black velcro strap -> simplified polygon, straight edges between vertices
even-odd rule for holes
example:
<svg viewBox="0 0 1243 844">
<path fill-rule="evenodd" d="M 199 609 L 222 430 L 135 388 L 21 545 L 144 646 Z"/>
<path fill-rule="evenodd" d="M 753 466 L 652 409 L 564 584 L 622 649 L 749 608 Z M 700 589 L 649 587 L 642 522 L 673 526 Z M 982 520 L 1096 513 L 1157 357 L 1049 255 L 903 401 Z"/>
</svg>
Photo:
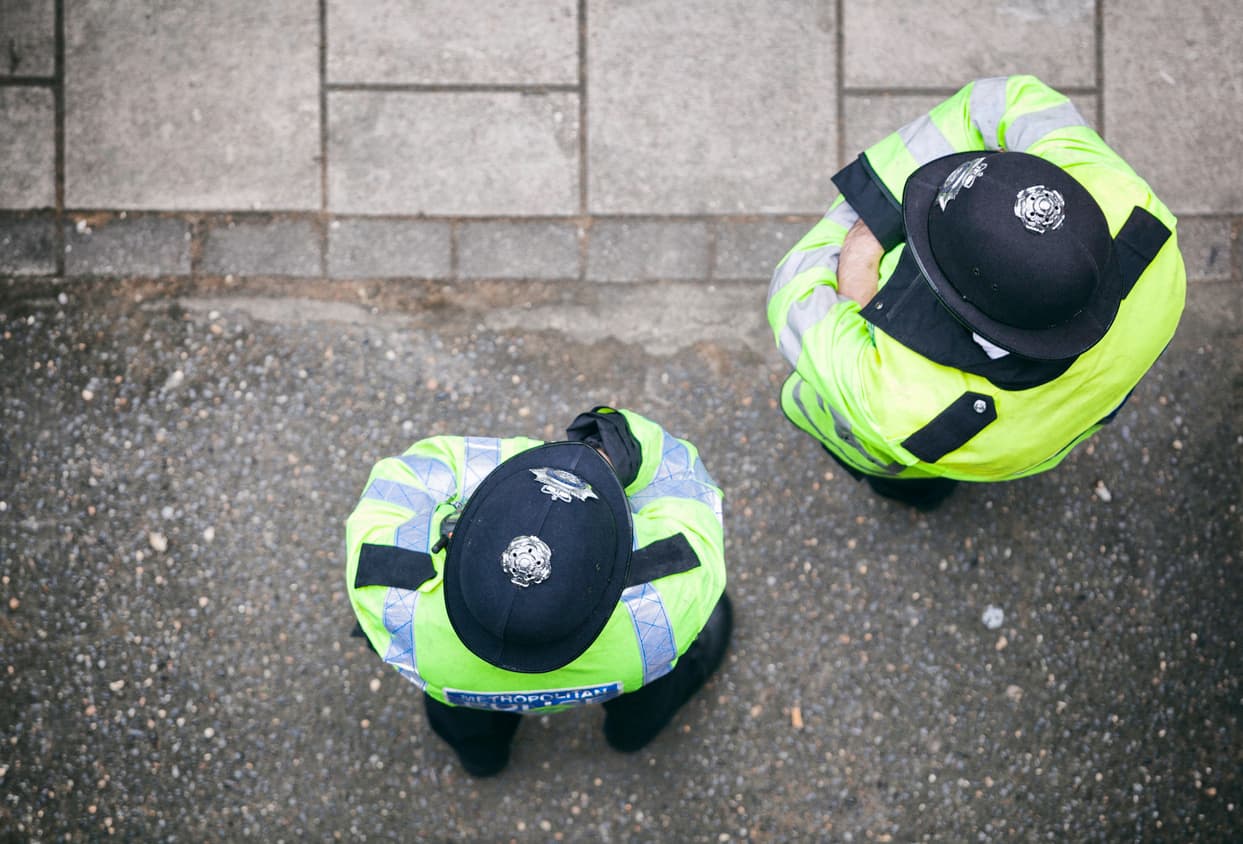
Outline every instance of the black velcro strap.
<svg viewBox="0 0 1243 844">
<path fill-rule="evenodd" d="M 627 586 L 650 582 L 667 576 L 692 570 L 700 565 L 700 561 L 688 541 L 682 533 L 678 533 L 652 543 L 633 552 L 629 577 Z"/>
<path fill-rule="evenodd" d="M 865 152 L 831 178 L 851 206 L 867 225 L 886 252 L 905 241 L 901 204 L 892 194 L 873 170 Z"/>
<path fill-rule="evenodd" d="M 1170 229 L 1147 210 L 1136 206 L 1114 240 L 1123 286 L 1122 298 L 1126 297 L 1171 235 Z"/>
<path fill-rule="evenodd" d="M 990 396 L 973 392 L 966 392 L 923 427 L 905 440 L 901 445 L 925 463 L 935 463 L 943 456 L 960 448 L 997 418 L 994 401 Z"/>
<path fill-rule="evenodd" d="M 354 586 L 358 588 L 379 585 L 414 590 L 436 575 L 430 554 L 394 546 L 364 543 L 360 551 Z"/>
</svg>

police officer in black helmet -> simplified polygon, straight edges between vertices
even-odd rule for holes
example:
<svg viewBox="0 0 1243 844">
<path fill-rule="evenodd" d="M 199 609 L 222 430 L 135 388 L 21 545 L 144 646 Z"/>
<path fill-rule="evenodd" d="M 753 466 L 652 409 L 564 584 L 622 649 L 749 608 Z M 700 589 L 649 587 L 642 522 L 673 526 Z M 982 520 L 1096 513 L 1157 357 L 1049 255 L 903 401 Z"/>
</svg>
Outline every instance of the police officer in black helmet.
<svg viewBox="0 0 1243 844">
<path fill-rule="evenodd" d="M 647 745 L 721 664 L 732 631 L 732 612 L 725 590 L 721 494 L 693 447 L 633 411 L 601 407 L 577 417 L 563 442 L 544 443 L 526 438 L 435 437 L 415 443 L 405 454 L 378 462 L 347 525 L 347 583 L 361 631 L 384 661 L 422 690 L 430 728 L 454 749 L 466 770 L 477 777 L 498 774 L 508 762 L 510 744 L 524 714 L 553 712 L 592 703 L 603 704 L 605 739 L 615 749 L 630 753 Z"/>
</svg>

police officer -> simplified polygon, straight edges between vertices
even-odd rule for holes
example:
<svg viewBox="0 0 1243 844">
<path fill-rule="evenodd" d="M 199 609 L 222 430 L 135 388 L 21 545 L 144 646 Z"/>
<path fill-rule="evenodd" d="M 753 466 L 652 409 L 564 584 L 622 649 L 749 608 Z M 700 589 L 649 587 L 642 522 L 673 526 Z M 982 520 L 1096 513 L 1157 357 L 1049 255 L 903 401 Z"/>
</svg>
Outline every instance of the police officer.
<svg viewBox="0 0 1243 844">
<path fill-rule="evenodd" d="M 429 726 L 455 750 L 468 773 L 482 777 L 499 773 L 508 762 L 510 743 L 524 713 L 547 713 L 596 702 L 604 705 L 604 737 L 613 748 L 630 753 L 646 746 L 721 663 L 732 631 L 731 606 L 726 595 L 721 492 L 700 461 L 695 447 L 633 411 L 599 407 L 574 419 L 565 441 L 546 444 L 529 438 L 434 437 L 417 442 L 401 456 L 378 462 L 346 527 L 348 592 L 362 631 L 381 658 L 423 691 Z"/>
<path fill-rule="evenodd" d="M 1185 272 L 1174 234 L 1175 219 L 1140 177 L 1090 129 L 1068 99 L 1029 75 L 975 80 L 929 113 L 873 145 L 833 178 L 841 194 L 823 219 L 780 261 L 769 288 L 768 317 L 779 348 L 794 369 L 782 389 L 782 409 L 796 426 L 813 436 L 852 476 L 865 478 L 877 493 L 929 510 L 950 494 L 956 481 L 1001 481 L 1046 471 L 1111 419 L 1172 337 L 1184 304 Z"/>
</svg>

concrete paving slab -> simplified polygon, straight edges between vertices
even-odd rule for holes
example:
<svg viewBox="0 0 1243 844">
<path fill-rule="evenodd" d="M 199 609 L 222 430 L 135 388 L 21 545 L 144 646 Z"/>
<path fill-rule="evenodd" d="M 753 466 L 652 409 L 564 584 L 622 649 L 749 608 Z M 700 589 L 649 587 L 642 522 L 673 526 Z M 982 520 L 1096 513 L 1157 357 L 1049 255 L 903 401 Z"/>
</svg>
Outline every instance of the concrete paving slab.
<svg viewBox="0 0 1243 844">
<path fill-rule="evenodd" d="M 259 4 L 238 0 L 161 7 L 154 12 L 139 4 L 66 0 L 65 138 L 65 201 L 69 207 L 83 209 L 211 210 L 316 210 L 320 209 L 318 37 L 316 4 L 289 0 Z"/>
<path fill-rule="evenodd" d="M 672 280 L 704 278 L 709 264 L 709 228 L 705 222 L 689 221 L 614 220 L 596 221 L 589 233 L 586 278 L 591 281 Z"/>
<path fill-rule="evenodd" d="M 17 209 L 52 208 L 56 203 L 55 130 L 55 111 L 53 95 L 51 89 L 31 87 L 0 87 L 0 208 Z"/>
<path fill-rule="evenodd" d="M 373 92 L 351 91 L 328 94 L 328 204 L 333 212 L 355 214 L 502 215 L 552 215 L 576 213 L 578 206 L 578 97 L 570 93 L 528 94 L 505 92 Z"/>
<path fill-rule="evenodd" d="M 7 77 L 52 77 L 55 71 L 55 0 L 0 0 L 0 79 Z"/>
<path fill-rule="evenodd" d="M 728 221 L 718 222 L 715 227 L 715 248 L 711 265 L 711 278 L 715 280 L 746 280 L 763 281 L 766 285 L 781 258 L 815 224 L 814 219 L 794 221 L 778 220 L 746 221 L 742 222 Z M 823 205 L 828 206 L 828 197 Z"/>
<path fill-rule="evenodd" d="M 1203 0 L 1188 2 L 1161 0 L 1138 7 L 1127 4 L 1105 4 L 1104 20 L 1109 37 L 1105 44 L 1105 125 L 1109 140 L 1175 213 L 1236 213 L 1243 208 L 1243 172 L 1234 140 L 1243 135 L 1243 83 L 1240 79 L 1240 44 L 1243 40 L 1243 19 L 1232 4 Z"/>
<path fill-rule="evenodd" d="M 693 0 L 674 4 L 593 4 L 588 13 L 587 79 L 589 211 L 602 214 L 813 213 L 823 201 L 834 156 L 835 109 L 834 20 L 830 4 L 801 0 L 757 4 L 738 0 Z"/>
<path fill-rule="evenodd" d="M 100 214 L 77 219 L 65 225 L 65 272 L 72 275 L 142 276 L 189 275 L 191 268 L 191 226 L 186 220 L 165 217 Z"/>
<path fill-rule="evenodd" d="M 327 7 L 327 80 L 334 84 L 576 84 L 578 76 L 578 24 L 575 0 L 512 0 L 503 4 L 467 3 L 439 0 L 414 4 L 397 0 L 328 0 Z"/>
<path fill-rule="evenodd" d="M 200 271 L 210 275 L 314 276 L 321 275 L 320 261 L 322 236 L 317 222 L 307 219 L 243 219 L 207 222 L 203 239 Z"/>
<path fill-rule="evenodd" d="M 329 224 L 327 264 L 329 276 L 335 278 L 448 278 L 451 274 L 452 233 L 450 224 L 443 221 L 421 221 L 355 218 L 334 220 Z"/>
<path fill-rule="evenodd" d="M 1232 254 L 1237 242 L 1233 222 L 1227 219 L 1183 217 L 1179 219 L 1177 230 L 1179 247 L 1184 259 L 1189 282 L 1206 282 L 1229 281 L 1232 276 Z"/>
<path fill-rule="evenodd" d="M 0 214 L 0 273 L 23 276 L 28 275 L 50 275 L 56 272 L 57 265 L 56 246 L 56 218 L 50 213 L 17 215 L 10 212 Z"/>
<path fill-rule="evenodd" d="M 1231 236 L 1231 240 L 1233 248 L 1233 270 L 1232 277 L 1236 282 L 1243 278 L 1243 219 L 1236 218 L 1233 222 Z"/>
<path fill-rule="evenodd" d="M 577 223 L 548 221 L 526 222 L 486 222 L 462 222 L 457 231 L 458 276 L 465 279 L 579 279 L 582 262 L 580 240 L 583 235 Z"/>
<path fill-rule="evenodd" d="M 983 3 L 966 0 L 945 0 L 935 3 L 910 3 L 903 0 L 848 0 L 843 5 L 845 87 L 939 88 L 954 90 L 973 78 L 1020 73 L 1035 74 L 1054 87 L 1090 87 L 1097 84 L 1095 69 L 1095 3 L 1091 0 L 993 0 Z"/>
</svg>

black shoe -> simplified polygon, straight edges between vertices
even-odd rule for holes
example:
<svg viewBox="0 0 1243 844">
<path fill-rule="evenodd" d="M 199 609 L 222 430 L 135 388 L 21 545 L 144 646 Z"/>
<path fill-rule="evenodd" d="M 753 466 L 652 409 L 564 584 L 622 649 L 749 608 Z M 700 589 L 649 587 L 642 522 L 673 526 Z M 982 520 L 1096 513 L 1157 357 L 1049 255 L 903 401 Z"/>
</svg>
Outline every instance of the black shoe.
<svg viewBox="0 0 1243 844">
<path fill-rule="evenodd" d="M 868 475 L 864 479 L 876 494 L 914 507 L 923 512 L 932 511 L 951 495 L 958 484 L 956 480 L 941 477 L 904 479 L 896 478 L 884 478 Z"/>
<path fill-rule="evenodd" d="M 484 778 L 497 775 L 507 766 L 509 759 L 509 746 L 499 747 L 493 743 L 475 745 L 471 743 L 454 748 L 463 767 L 472 776 L 478 778 Z"/>
</svg>

